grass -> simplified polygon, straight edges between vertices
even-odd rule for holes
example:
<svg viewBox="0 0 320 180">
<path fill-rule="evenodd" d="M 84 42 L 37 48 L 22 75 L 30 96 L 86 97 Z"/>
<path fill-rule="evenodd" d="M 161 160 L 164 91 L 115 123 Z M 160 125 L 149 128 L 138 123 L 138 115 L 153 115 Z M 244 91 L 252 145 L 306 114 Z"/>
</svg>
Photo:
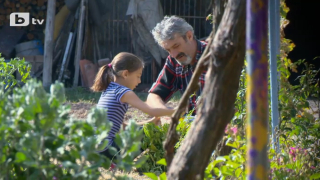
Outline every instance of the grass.
<svg viewBox="0 0 320 180">
<path fill-rule="evenodd" d="M 66 94 L 66 98 L 67 102 L 75 103 L 80 102 L 96 103 L 99 100 L 101 93 L 92 92 L 85 88 L 79 87 L 75 88 L 67 88 L 65 92 Z"/>
</svg>

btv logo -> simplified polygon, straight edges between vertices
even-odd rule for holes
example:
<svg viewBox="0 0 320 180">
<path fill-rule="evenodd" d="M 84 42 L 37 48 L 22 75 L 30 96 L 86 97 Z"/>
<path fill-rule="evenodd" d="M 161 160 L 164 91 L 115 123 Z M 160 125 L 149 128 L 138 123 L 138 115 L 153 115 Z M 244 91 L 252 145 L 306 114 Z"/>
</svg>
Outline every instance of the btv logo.
<svg viewBox="0 0 320 180">
<path fill-rule="evenodd" d="M 28 26 L 30 24 L 30 15 L 31 14 L 23 12 L 25 13 L 11 13 L 10 16 L 10 26 Z M 42 25 L 44 21 L 44 19 L 41 20 L 39 19 L 32 18 L 32 22 L 31 23 L 34 25 L 38 25 L 36 24 Z"/>
</svg>

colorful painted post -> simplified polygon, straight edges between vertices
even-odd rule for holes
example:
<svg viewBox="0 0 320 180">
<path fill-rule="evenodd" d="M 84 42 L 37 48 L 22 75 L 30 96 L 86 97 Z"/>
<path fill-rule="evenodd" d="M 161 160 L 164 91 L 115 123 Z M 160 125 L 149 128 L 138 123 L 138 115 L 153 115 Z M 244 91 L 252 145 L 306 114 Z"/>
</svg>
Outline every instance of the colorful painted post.
<svg viewBox="0 0 320 180">
<path fill-rule="evenodd" d="M 268 174 L 269 166 L 267 153 L 268 137 L 268 62 L 268 0 L 247 0 L 246 35 L 246 51 L 248 64 L 247 68 L 248 88 L 247 92 L 248 118 L 247 135 L 248 139 L 247 172 L 247 179 L 254 180 L 263 180 L 268 179 Z"/>
</svg>

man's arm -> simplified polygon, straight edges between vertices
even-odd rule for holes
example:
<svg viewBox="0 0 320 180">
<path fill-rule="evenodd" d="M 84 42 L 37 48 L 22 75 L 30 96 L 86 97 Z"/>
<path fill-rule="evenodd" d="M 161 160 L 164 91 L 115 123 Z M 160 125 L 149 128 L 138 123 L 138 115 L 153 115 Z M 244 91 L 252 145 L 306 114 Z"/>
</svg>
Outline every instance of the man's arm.
<svg viewBox="0 0 320 180">
<path fill-rule="evenodd" d="M 149 93 L 146 102 L 149 106 L 157 108 L 164 108 L 173 109 L 171 108 L 166 107 L 165 102 L 170 99 L 170 98 L 177 90 L 176 78 L 175 65 L 173 61 L 171 59 L 169 55 L 166 61 L 166 62 L 157 79 L 149 91 Z"/>
<path fill-rule="evenodd" d="M 164 101 L 162 100 L 160 96 L 154 93 L 149 93 L 146 101 L 147 104 L 152 107 L 165 108 L 167 108 Z"/>
</svg>

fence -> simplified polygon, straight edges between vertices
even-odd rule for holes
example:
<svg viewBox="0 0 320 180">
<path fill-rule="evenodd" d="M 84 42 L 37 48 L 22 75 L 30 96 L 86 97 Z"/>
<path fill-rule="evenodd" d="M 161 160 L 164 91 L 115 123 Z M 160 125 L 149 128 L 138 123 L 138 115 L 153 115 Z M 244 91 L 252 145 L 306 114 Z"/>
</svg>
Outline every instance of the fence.
<svg viewBox="0 0 320 180">
<path fill-rule="evenodd" d="M 209 13 L 211 13 L 212 9 L 211 0 L 160 0 L 164 11 L 164 15 L 176 15 L 183 18 L 194 28 L 194 32 L 197 38 L 203 38 L 209 36 L 209 35 L 212 30 L 212 23 L 211 25 L 209 21 L 206 21 L 206 18 Z"/>
<path fill-rule="evenodd" d="M 133 28 L 132 23 L 130 20 L 130 17 L 126 16 L 126 12 L 129 4 L 129 0 L 106 0 L 104 3 L 104 8 L 107 13 L 104 15 L 102 24 L 97 31 L 99 42 L 98 42 L 101 49 L 101 58 L 109 58 L 111 59 L 117 54 L 122 51 L 135 53 L 134 51 L 135 47 L 135 43 L 132 37 L 134 37 L 137 35 Z M 164 11 L 164 15 L 176 15 L 186 19 L 187 22 L 191 24 L 194 28 L 195 34 L 197 38 L 201 38 L 205 37 L 209 35 L 212 29 L 212 25 L 207 21 L 205 19 L 208 14 L 207 10 L 210 5 L 211 0 L 160 0 Z M 146 61 L 145 67 L 143 72 L 143 76 L 141 80 L 143 84 L 151 84 L 155 79 L 156 75 L 155 71 L 157 71 L 153 62 L 151 61 Z M 152 59 L 152 57 L 149 53 L 145 53 L 143 56 L 144 59 Z"/>
</svg>

